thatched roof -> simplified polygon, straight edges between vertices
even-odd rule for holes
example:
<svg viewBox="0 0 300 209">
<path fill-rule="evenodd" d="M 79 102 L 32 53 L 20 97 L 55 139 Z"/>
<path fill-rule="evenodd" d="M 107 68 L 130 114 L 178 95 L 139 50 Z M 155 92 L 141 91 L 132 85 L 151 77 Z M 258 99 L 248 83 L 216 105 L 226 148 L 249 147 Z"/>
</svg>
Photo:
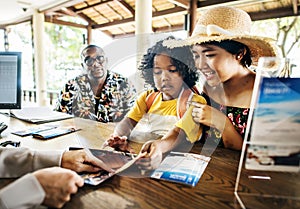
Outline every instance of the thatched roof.
<svg viewBox="0 0 300 209">
<path fill-rule="evenodd" d="M 196 13 L 194 16 L 196 17 L 204 10 L 212 6 L 223 4 L 224 5 L 231 5 L 244 10 L 250 14 L 252 20 L 259 20 L 264 19 L 299 15 L 299 8 L 300 0 L 234 0 L 232 1 L 218 0 L 153 0 L 152 9 L 152 26 L 153 32 L 159 32 L 174 31 L 183 29 L 185 24 L 185 20 L 191 12 L 190 2 L 196 4 Z M 58 6 L 44 11 L 47 22 L 85 28 L 89 27 L 93 29 L 98 29 L 112 37 L 118 37 L 132 35 L 135 31 L 135 4 L 136 0 L 87 0 L 70 6 L 64 7 L 64 5 Z M 69 16 L 83 19 L 86 23 L 80 23 L 65 19 Z"/>
</svg>

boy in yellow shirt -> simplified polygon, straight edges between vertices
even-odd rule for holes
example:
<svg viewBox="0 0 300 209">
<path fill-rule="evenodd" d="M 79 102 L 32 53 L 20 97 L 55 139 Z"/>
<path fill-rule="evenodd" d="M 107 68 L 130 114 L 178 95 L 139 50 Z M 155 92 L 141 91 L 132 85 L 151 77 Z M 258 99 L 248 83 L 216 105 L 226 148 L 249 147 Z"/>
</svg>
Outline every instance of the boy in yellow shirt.
<svg viewBox="0 0 300 209">
<path fill-rule="evenodd" d="M 154 140 L 157 141 L 163 141 L 165 137 L 175 137 L 180 136 L 178 143 L 183 139 L 186 139 L 193 143 L 201 137 L 202 132 L 202 128 L 200 124 L 196 124 L 193 120 L 191 112 L 193 107 L 189 105 L 192 100 L 206 105 L 205 99 L 199 95 L 194 86 L 198 78 L 198 73 L 194 63 L 193 56 L 190 47 L 167 48 L 163 44 L 165 40 L 176 40 L 172 37 L 168 37 L 167 39 L 157 42 L 154 46 L 150 48 L 144 56 L 139 69 L 141 71 L 146 83 L 150 85 L 152 89 L 141 93 L 135 104 L 124 119 L 117 125 L 112 136 L 106 142 L 106 144 L 118 150 L 127 151 L 132 151 L 128 143 L 128 138 L 140 142 L 145 142 L 143 138 L 147 140 L 151 139 L 150 137 L 157 136 L 152 139 L 157 139 L 162 137 L 162 140 Z"/>
</svg>

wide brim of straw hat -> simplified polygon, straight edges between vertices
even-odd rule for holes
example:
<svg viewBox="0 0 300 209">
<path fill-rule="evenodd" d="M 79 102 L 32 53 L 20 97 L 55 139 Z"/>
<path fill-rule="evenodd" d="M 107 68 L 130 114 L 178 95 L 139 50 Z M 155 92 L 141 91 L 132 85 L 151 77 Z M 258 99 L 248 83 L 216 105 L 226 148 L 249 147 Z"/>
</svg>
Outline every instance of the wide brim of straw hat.
<svg viewBox="0 0 300 209">
<path fill-rule="evenodd" d="M 211 8 L 200 13 L 200 15 L 191 37 L 186 39 L 185 41 L 178 41 L 172 40 L 164 42 L 164 45 L 170 48 L 175 47 L 186 45 L 192 45 L 212 42 L 213 41 L 222 42 L 220 41 L 231 40 L 236 41 L 242 43 L 247 46 L 250 50 L 252 58 L 253 65 L 256 65 L 260 57 L 269 57 L 278 56 L 280 53 L 280 51 L 276 44 L 275 40 L 267 37 L 263 37 L 254 35 L 250 33 L 252 24 L 252 21 L 248 13 L 240 9 L 234 7 L 224 6 L 219 6 Z"/>
<path fill-rule="evenodd" d="M 196 35 L 191 37 L 184 40 L 168 40 L 164 41 L 163 45 L 169 48 L 179 47 L 186 46 L 192 46 L 192 45 L 208 43 L 214 41 L 220 42 L 223 41 L 227 40 L 231 40 L 242 43 L 248 47 L 251 53 L 252 61 L 252 65 L 257 65 L 259 57 L 272 57 L 279 56 L 280 58 L 280 51 L 274 39 L 266 37 L 248 35 L 232 36 L 225 35 L 211 36 Z"/>
</svg>

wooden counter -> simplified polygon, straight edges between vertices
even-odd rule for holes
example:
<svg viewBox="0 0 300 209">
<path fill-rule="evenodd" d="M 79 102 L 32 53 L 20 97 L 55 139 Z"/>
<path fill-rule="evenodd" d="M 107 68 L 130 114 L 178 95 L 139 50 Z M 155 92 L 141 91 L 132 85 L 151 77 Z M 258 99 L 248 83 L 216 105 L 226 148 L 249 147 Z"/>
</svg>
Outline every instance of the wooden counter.
<svg viewBox="0 0 300 209">
<path fill-rule="evenodd" d="M 240 152 L 222 148 L 218 148 L 215 150 L 203 149 L 201 144 L 194 144 L 192 151 L 193 152 L 202 154 L 212 152 L 211 159 L 203 175 L 198 183 L 195 187 L 147 178 L 137 178 L 120 175 L 115 176 L 98 186 L 85 186 L 79 189 L 78 193 L 72 196 L 72 200 L 64 206 L 64 209 L 111 209 L 140 208 L 144 209 L 157 208 L 193 208 L 216 209 L 220 208 L 224 209 L 241 208 L 234 195 L 234 189 L 240 156 Z M 71 146 L 76 146 L 94 148 L 100 148 L 105 139 L 112 133 L 115 124 L 106 124 L 77 118 L 51 123 L 63 126 L 74 125 L 82 130 L 71 134 L 45 141 L 35 139 L 30 136 L 22 138 L 11 134 L 12 131 L 17 130 L 34 125 L 1 115 L 0 120 L 8 124 L 9 128 L 3 132 L 0 142 L 7 140 L 16 140 L 21 141 L 21 145 L 43 150 L 50 149 L 67 149 Z M 248 208 L 261 208 L 257 202 L 258 201 L 267 208 L 299 208 L 299 201 L 279 203 L 274 201 L 264 202 L 264 199 L 259 200 L 251 198 L 254 206 Z M 256 182 L 246 182 L 241 184 L 242 191 L 255 191 L 260 189 L 256 187 Z M 11 179 L 0 179 L 0 186 L 2 187 L 12 181 Z M 283 180 L 278 175 L 276 180 L 279 186 Z M 295 187 L 299 186 L 299 181 L 296 180 Z M 279 189 L 275 187 L 274 190 Z"/>
</svg>

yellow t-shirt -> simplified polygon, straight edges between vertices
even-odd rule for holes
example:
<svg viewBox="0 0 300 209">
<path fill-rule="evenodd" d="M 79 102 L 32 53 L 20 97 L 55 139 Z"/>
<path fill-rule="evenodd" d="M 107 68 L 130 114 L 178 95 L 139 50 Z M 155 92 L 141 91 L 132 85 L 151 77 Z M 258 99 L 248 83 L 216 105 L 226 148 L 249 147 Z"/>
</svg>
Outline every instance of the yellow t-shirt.
<svg viewBox="0 0 300 209">
<path fill-rule="evenodd" d="M 177 99 L 170 100 L 166 101 L 162 101 L 162 95 L 160 92 L 154 100 L 149 110 L 147 112 L 147 107 L 146 100 L 147 96 L 153 92 L 153 89 L 148 91 L 144 92 L 140 95 L 132 109 L 128 112 L 127 117 L 128 117 L 134 120 L 138 123 L 130 135 L 134 137 L 138 134 L 141 138 L 142 135 L 147 136 L 147 134 L 141 134 L 142 133 L 148 133 L 150 132 L 161 136 L 165 134 L 173 127 L 175 123 L 179 120 L 177 116 Z"/>
<path fill-rule="evenodd" d="M 192 111 L 194 107 L 193 105 L 190 105 L 186 111 L 183 116 L 175 125 L 184 131 L 187 137 L 187 141 L 188 140 L 192 143 L 193 143 L 199 140 L 202 134 L 202 126 L 199 124 L 194 122 L 192 115 Z M 205 98 L 199 95 L 195 94 L 194 93 L 192 100 L 193 101 L 198 102 L 202 104 L 206 104 L 206 102 Z"/>
<path fill-rule="evenodd" d="M 147 112 L 147 107 L 146 100 L 147 96 L 153 92 L 153 90 L 149 90 L 142 93 L 138 98 L 133 108 L 128 112 L 127 117 L 139 122 L 132 132 L 132 136 L 137 135 L 142 136 L 142 132 L 146 133 L 149 132 L 160 135 L 166 134 L 175 125 L 185 131 L 188 140 L 192 142 L 197 141 L 201 135 L 202 129 L 199 124 L 196 124 L 193 120 L 191 113 L 192 107 L 187 108 L 186 112 L 181 119 L 178 116 L 178 107 L 177 109 L 178 102 L 178 98 L 171 100 L 166 101 L 162 101 L 162 93 L 159 93 L 157 97 L 154 100 L 149 110 Z M 191 100 L 206 104 L 205 99 L 201 96 L 194 93 Z M 146 136 L 146 134 L 143 135 Z"/>
</svg>

